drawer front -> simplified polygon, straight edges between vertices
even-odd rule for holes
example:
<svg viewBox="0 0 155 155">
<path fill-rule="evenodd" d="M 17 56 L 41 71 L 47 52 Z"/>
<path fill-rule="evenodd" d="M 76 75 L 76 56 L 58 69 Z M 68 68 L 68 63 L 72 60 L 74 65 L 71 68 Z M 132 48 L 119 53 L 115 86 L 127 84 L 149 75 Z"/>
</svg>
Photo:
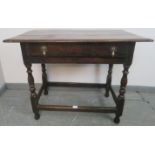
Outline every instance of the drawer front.
<svg viewBox="0 0 155 155">
<path fill-rule="evenodd" d="M 37 56 L 42 57 L 95 57 L 114 58 L 123 58 L 127 56 L 128 51 L 128 47 L 129 47 L 127 43 L 105 43 L 107 44 L 101 43 L 60 43 L 30 43 L 29 45 L 28 43 L 26 50 L 27 48 L 26 54 L 29 56 L 33 56 L 33 57 Z"/>
</svg>

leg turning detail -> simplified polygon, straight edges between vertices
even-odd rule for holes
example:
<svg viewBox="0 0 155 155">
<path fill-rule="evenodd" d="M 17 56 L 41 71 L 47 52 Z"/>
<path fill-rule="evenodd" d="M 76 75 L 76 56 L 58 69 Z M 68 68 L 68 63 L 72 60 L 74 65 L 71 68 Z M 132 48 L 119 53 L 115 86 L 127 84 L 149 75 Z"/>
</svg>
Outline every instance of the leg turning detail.
<svg viewBox="0 0 155 155">
<path fill-rule="evenodd" d="M 37 108 L 38 103 L 37 102 L 37 96 L 35 87 L 34 80 L 32 73 L 32 68 L 31 70 L 32 65 L 30 64 L 26 64 L 27 71 L 28 75 L 28 80 L 30 92 L 31 97 L 30 95 L 31 101 L 32 109 L 35 115 L 36 116 L 34 117 L 39 119 L 40 114 L 39 116 L 39 110 Z"/>
<path fill-rule="evenodd" d="M 112 74 L 113 64 L 110 64 L 109 67 L 108 76 L 107 76 L 106 89 L 105 97 L 109 97 L 109 93 L 112 79 Z"/>
<path fill-rule="evenodd" d="M 121 80 L 121 84 L 119 94 L 117 101 L 117 109 L 116 116 L 114 120 L 115 123 L 119 123 L 119 117 L 122 116 L 123 111 L 124 107 L 125 99 L 126 88 L 128 79 L 127 80 L 127 76 L 129 72 L 128 72 L 130 65 L 124 65 L 124 67 L 123 76 Z"/>
<path fill-rule="evenodd" d="M 48 88 L 47 79 L 46 66 L 45 64 L 42 64 L 42 77 L 44 89 L 44 95 L 48 95 Z"/>
</svg>

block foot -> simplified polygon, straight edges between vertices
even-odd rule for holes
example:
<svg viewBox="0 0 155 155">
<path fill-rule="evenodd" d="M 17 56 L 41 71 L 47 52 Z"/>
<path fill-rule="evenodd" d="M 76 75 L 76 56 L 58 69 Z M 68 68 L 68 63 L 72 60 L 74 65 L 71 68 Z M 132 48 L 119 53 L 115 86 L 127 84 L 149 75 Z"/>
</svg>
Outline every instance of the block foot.
<svg viewBox="0 0 155 155">
<path fill-rule="evenodd" d="M 114 119 L 114 123 L 117 124 L 119 124 L 120 123 L 120 119 L 117 115 Z"/>
<path fill-rule="evenodd" d="M 35 114 L 34 118 L 36 119 L 34 120 L 39 120 L 40 118 L 40 114 L 38 112 L 37 114 Z"/>
</svg>

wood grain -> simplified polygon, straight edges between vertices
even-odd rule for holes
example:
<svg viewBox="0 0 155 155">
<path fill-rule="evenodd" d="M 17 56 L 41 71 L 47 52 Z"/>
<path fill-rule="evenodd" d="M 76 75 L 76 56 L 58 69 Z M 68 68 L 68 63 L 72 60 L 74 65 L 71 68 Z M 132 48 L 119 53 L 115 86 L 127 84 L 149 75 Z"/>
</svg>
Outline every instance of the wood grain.
<svg viewBox="0 0 155 155">
<path fill-rule="evenodd" d="M 150 42 L 154 40 L 148 38 L 144 38 L 128 32 L 120 30 L 113 30 L 95 29 L 53 29 L 47 30 L 33 30 L 15 37 L 4 40 L 4 42 Z"/>
</svg>

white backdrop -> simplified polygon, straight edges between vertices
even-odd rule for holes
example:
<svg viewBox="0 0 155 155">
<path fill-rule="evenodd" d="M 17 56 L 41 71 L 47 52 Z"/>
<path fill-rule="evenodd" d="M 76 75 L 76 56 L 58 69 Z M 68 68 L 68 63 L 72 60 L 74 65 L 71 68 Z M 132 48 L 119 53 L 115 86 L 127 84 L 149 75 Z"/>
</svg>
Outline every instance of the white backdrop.
<svg viewBox="0 0 155 155">
<path fill-rule="evenodd" d="M 10 29 L 0 29 L 0 57 L 4 75 L 5 83 L 27 83 L 27 78 L 26 69 L 23 64 L 21 52 L 19 44 L 3 43 L 2 40 L 27 31 L 32 29 L 14 29 L 8 28 Z M 71 64 L 67 65 L 61 64 L 53 65 L 48 65 L 48 72 L 49 80 L 54 81 L 61 81 L 82 82 L 105 82 L 107 71 L 107 65 L 75 65 Z M 155 43 L 137 43 L 135 51 L 134 59 L 133 64 L 130 69 L 129 80 L 129 85 L 146 86 L 155 86 L 155 73 L 154 69 L 155 63 Z M 133 29 L 123 29 L 130 32 L 143 36 L 149 37 L 155 40 L 155 29 L 146 29 L 142 28 L 142 29 L 135 28 Z M 118 65 L 114 66 L 113 79 L 113 84 L 117 86 L 120 82 L 120 80 L 122 73 L 122 66 Z M 36 83 L 41 83 L 41 70 L 40 65 L 33 65 L 33 69 Z"/>
</svg>

